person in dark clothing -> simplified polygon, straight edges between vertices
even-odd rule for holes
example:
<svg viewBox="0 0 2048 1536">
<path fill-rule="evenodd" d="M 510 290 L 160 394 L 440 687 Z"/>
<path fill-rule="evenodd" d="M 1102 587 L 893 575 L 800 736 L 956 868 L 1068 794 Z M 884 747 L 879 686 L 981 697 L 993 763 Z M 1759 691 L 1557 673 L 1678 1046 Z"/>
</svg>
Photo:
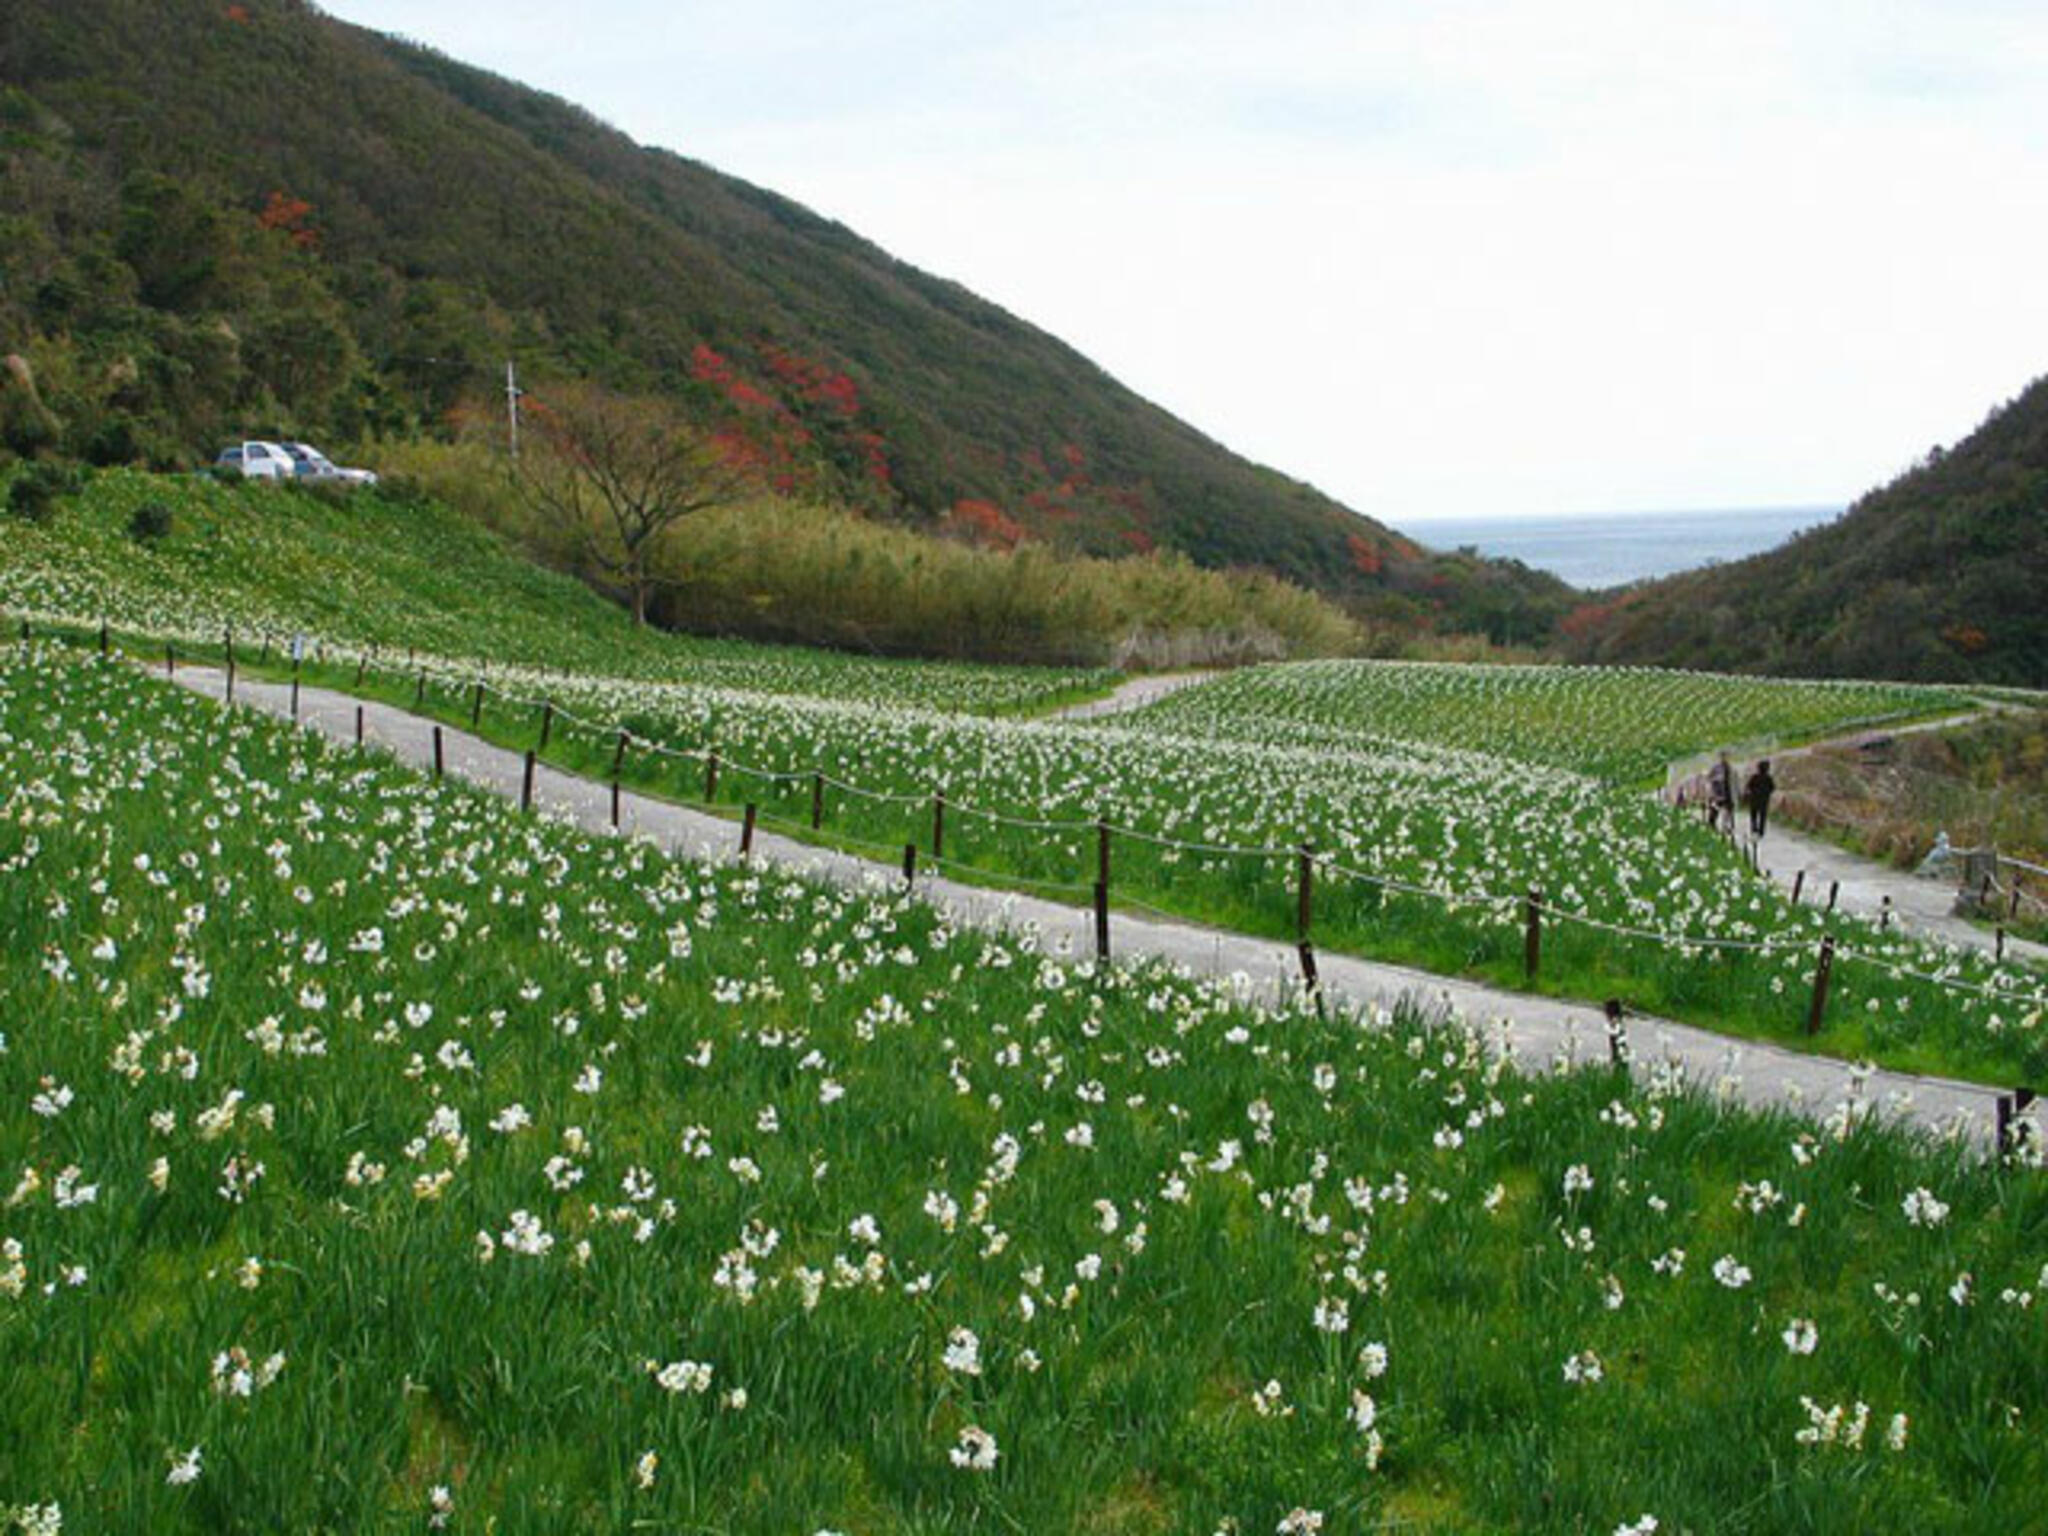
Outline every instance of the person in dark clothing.
<svg viewBox="0 0 2048 1536">
<path fill-rule="evenodd" d="M 1751 835 L 1760 839 L 1765 835 L 1769 807 L 1775 788 L 1775 781 L 1771 773 L 1769 760 L 1762 760 L 1749 775 L 1744 786 L 1744 801 L 1749 811 Z"/>
<path fill-rule="evenodd" d="M 1727 755 L 1724 751 L 1708 771 L 1709 825 L 1716 830 L 1722 830 L 1724 814 L 1726 828 L 1732 835 L 1734 824 L 1734 771 Z"/>
</svg>

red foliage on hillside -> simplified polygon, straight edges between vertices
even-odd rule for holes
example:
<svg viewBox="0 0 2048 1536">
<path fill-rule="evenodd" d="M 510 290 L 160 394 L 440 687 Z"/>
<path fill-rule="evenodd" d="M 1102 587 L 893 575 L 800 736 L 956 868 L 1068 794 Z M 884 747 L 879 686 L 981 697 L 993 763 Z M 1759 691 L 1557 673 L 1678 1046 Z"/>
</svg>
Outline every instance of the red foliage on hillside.
<svg viewBox="0 0 2048 1536">
<path fill-rule="evenodd" d="M 1356 533 L 1349 533 L 1347 537 L 1347 545 L 1352 566 L 1362 574 L 1370 576 L 1380 574 L 1383 564 L 1382 555 L 1377 544 Z"/>
<path fill-rule="evenodd" d="M 948 525 L 965 533 L 975 541 L 1004 549 L 1014 549 L 1026 537 L 1024 528 L 993 503 L 976 499 L 963 499 L 955 502 L 947 518 Z"/>
<path fill-rule="evenodd" d="M 1582 603 L 1560 618 L 1557 624 L 1559 633 L 1569 638 L 1577 639 L 1599 633 L 1607 628 L 1627 599 L 1606 602 L 1592 602 Z"/>
<path fill-rule="evenodd" d="M 807 403 L 822 405 L 848 419 L 859 412 L 860 400 L 858 388 L 850 377 L 823 364 L 790 352 L 778 346 L 770 345 L 763 349 L 763 356 L 772 374 L 794 397 Z"/>
<path fill-rule="evenodd" d="M 296 249 L 307 250 L 317 247 L 320 238 L 318 231 L 307 226 L 306 221 L 313 211 L 311 203 L 303 199 L 289 196 L 282 191 L 274 190 L 270 194 L 264 209 L 258 214 L 258 222 L 263 228 L 284 233 Z"/>
<path fill-rule="evenodd" d="M 880 434 L 873 432 L 855 433 L 851 441 L 861 455 L 865 472 L 870 481 L 885 491 L 893 489 L 893 476 L 887 453 L 886 439 Z"/>
</svg>

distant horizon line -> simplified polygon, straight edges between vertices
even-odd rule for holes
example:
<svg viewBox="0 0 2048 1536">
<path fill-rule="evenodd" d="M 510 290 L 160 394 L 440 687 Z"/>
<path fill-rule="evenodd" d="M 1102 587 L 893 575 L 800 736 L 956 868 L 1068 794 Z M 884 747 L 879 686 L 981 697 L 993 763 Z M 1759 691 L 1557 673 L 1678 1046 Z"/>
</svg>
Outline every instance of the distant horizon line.
<svg viewBox="0 0 2048 1536">
<path fill-rule="evenodd" d="M 1637 518 L 1675 518 L 1709 516 L 1753 516 L 1813 513 L 1834 516 L 1846 511 L 1851 502 L 1825 502 L 1764 504 L 1745 506 L 1705 506 L 1678 508 L 1614 508 L 1586 511 L 1566 511 L 1430 514 L 1401 517 L 1390 524 L 1396 528 L 1451 525 Z"/>
</svg>

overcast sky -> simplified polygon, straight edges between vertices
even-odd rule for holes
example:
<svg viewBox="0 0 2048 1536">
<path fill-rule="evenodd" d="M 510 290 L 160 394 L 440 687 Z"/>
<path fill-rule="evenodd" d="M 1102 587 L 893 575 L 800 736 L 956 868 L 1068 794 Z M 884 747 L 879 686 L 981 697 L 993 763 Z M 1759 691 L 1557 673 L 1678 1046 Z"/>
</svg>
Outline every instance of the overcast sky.
<svg viewBox="0 0 2048 1536">
<path fill-rule="evenodd" d="M 2048 7 L 2039 0 L 1616 0 L 1512 4 L 1441 0 L 841 0 L 584 0 L 324 0 L 327 10 L 568 97 L 630 134 L 784 193 L 1054 333 L 1210 435 L 1384 520 L 1844 502 L 1970 428 L 2048 365 Z"/>
</svg>

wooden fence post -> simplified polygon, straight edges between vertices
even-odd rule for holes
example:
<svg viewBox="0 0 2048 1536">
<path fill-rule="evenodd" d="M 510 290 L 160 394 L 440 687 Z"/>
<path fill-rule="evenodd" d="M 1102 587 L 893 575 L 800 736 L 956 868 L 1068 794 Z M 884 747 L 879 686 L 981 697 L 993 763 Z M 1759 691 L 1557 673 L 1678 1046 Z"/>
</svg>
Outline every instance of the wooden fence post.
<svg viewBox="0 0 2048 1536">
<path fill-rule="evenodd" d="M 554 709 L 551 700 L 544 700 L 539 740 L 538 751 L 545 752 L 550 740 Z"/>
<path fill-rule="evenodd" d="M 1312 842 L 1304 841 L 1298 849 L 1297 910 L 1297 937 L 1304 943 L 1309 939 L 1312 929 L 1314 855 Z"/>
<path fill-rule="evenodd" d="M 629 740 L 629 732 L 622 726 L 618 731 L 611 777 L 615 783 L 621 778 Z"/>
<path fill-rule="evenodd" d="M 610 823 L 615 832 L 619 829 L 621 821 L 621 783 L 615 774 L 610 783 Z"/>
<path fill-rule="evenodd" d="M 521 797 L 521 812 L 530 811 L 533 803 L 537 756 L 534 751 L 530 750 L 524 754 L 524 762 Z"/>
<path fill-rule="evenodd" d="M 1814 986 L 1807 1027 L 1808 1036 L 1818 1034 L 1822 1028 L 1834 956 L 1835 942 L 1833 935 L 1824 936 L 1818 955 Z"/>
<path fill-rule="evenodd" d="M 110 655 L 110 631 L 108 621 L 103 617 L 99 632 L 99 647 L 100 655 L 104 658 Z"/>
<path fill-rule="evenodd" d="M 299 718 L 300 710 L 300 696 L 301 682 L 295 662 L 291 682 L 291 693 L 290 712 L 291 718 L 295 721 Z"/>
<path fill-rule="evenodd" d="M 1806 871 L 1802 868 L 1795 874 L 1795 881 L 1791 896 L 1791 901 L 1795 906 L 1799 904 L 1803 887 Z"/>
<path fill-rule="evenodd" d="M 944 817 L 946 802 L 943 791 L 935 793 L 933 800 L 932 847 L 932 858 L 936 861 L 943 857 L 944 834 Z"/>
<path fill-rule="evenodd" d="M 1528 979 L 1533 980 L 1539 975 L 1541 948 L 1541 914 L 1543 894 L 1539 888 L 1530 887 L 1525 899 L 1525 934 L 1524 953 L 1525 973 Z"/>
<path fill-rule="evenodd" d="M 437 781 L 444 777 L 444 743 L 442 726 L 437 723 L 432 727 L 433 775 Z"/>
<path fill-rule="evenodd" d="M 707 767 L 705 791 L 705 802 L 710 803 L 716 800 L 720 762 L 719 755 L 715 750 L 707 755 Z"/>
<path fill-rule="evenodd" d="M 167 676 L 174 676 L 176 664 L 175 648 L 173 642 L 166 642 L 166 662 Z"/>
<path fill-rule="evenodd" d="M 744 807 L 740 852 L 742 858 L 750 857 L 752 851 L 757 817 L 757 808 L 755 803 L 749 801 Z"/>
<path fill-rule="evenodd" d="M 1624 1005 L 1619 998 L 1609 998 L 1603 1004 L 1611 1068 L 1626 1068 L 1630 1057 L 1630 1052 L 1624 1020 Z"/>
<path fill-rule="evenodd" d="M 1321 1008 L 1320 983 L 1314 949 L 1310 940 L 1305 937 L 1296 945 L 1305 989 L 1315 998 L 1319 1012 Z"/>
<path fill-rule="evenodd" d="M 1999 1095 L 1996 1100 L 1996 1123 L 1995 1152 L 2002 1157 L 2019 1151 L 2020 1134 L 2017 1128 L 2017 1116 L 2024 1111 L 2034 1102 L 2036 1095 L 2031 1088 L 2017 1087 L 2008 1095 Z"/>
<path fill-rule="evenodd" d="M 917 848 L 914 842 L 905 843 L 902 871 L 907 889 L 914 886 Z"/>
<path fill-rule="evenodd" d="M 359 703 L 355 709 L 355 745 L 359 748 L 363 746 L 365 737 L 365 707 Z"/>
<path fill-rule="evenodd" d="M 1107 965 L 1111 956 L 1109 901 L 1111 866 L 1111 833 L 1106 818 L 1099 817 L 1096 822 L 1097 842 L 1096 878 L 1093 888 L 1093 900 L 1096 953 L 1099 964 Z"/>
<path fill-rule="evenodd" d="M 476 731 L 480 725 L 480 718 L 484 697 L 485 687 L 482 680 L 478 679 L 474 686 L 472 701 L 471 722 L 471 731 Z"/>
<path fill-rule="evenodd" d="M 823 807 L 824 777 L 821 771 L 814 771 L 812 778 L 812 790 L 810 820 L 811 828 L 815 831 L 820 829 L 822 821 Z"/>
<path fill-rule="evenodd" d="M 1839 889 L 1839 880 L 1831 880 L 1826 909 L 1830 913 L 1835 910 Z"/>
</svg>

